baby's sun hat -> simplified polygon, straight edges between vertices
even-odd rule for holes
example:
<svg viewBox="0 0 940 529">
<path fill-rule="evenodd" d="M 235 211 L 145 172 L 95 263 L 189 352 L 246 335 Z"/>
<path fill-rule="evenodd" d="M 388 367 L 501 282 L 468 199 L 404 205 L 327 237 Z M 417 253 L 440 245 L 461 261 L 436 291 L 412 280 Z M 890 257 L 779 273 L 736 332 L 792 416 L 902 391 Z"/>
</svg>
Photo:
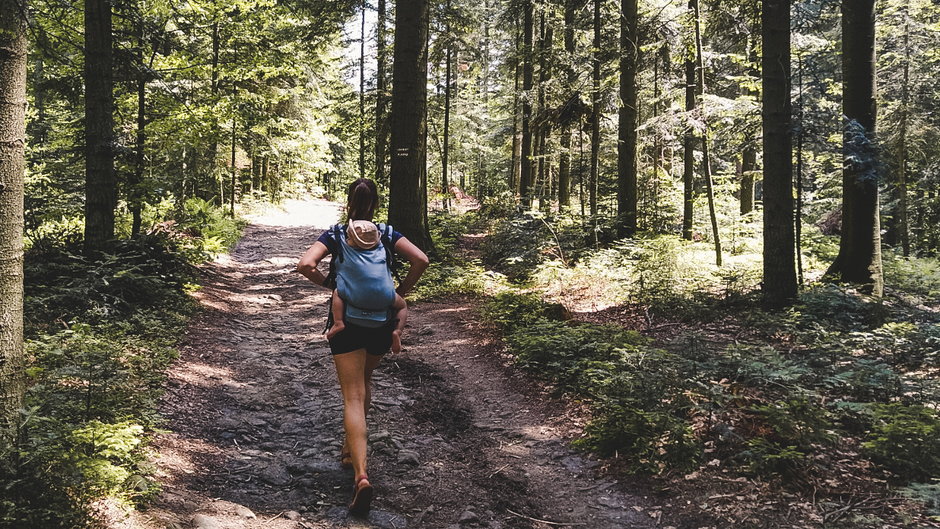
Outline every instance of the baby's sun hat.
<svg viewBox="0 0 940 529">
<path fill-rule="evenodd" d="M 367 250 L 375 248 L 380 243 L 380 236 L 376 225 L 370 221 L 362 220 L 351 220 L 348 225 L 347 230 L 347 243 L 353 247 L 362 250 Z"/>
</svg>

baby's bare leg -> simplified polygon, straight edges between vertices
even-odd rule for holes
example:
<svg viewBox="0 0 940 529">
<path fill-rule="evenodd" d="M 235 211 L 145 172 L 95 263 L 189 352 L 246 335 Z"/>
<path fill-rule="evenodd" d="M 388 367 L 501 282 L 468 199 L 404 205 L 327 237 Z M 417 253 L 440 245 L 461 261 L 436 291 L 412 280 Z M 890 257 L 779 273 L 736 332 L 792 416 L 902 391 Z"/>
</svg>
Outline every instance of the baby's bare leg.
<svg viewBox="0 0 940 529">
<path fill-rule="evenodd" d="M 406 301 L 401 296 L 396 293 L 395 300 L 392 307 L 396 314 L 396 318 L 399 320 L 395 328 L 392 333 L 392 342 L 391 349 L 393 353 L 399 353 L 401 350 L 401 333 L 405 326 L 408 315 L 408 310 Z"/>
<path fill-rule="evenodd" d="M 326 336 L 329 340 L 345 328 L 344 315 L 345 304 L 338 294 L 338 292 L 335 288 L 332 293 L 331 311 L 333 316 L 333 325 L 327 332 Z"/>
</svg>

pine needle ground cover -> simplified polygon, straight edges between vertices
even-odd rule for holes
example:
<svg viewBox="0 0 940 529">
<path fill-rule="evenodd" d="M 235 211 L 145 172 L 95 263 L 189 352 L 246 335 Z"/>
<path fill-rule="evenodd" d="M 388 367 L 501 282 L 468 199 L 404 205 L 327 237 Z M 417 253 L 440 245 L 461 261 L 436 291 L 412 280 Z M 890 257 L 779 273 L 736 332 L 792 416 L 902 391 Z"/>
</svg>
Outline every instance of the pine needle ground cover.
<svg viewBox="0 0 940 529">
<path fill-rule="evenodd" d="M 940 318 L 929 300 L 940 278 L 928 260 L 888 259 L 889 296 L 878 300 L 834 284 L 808 284 L 796 305 L 782 312 L 764 312 L 758 302 L 759 272 L 744 259 L 721 270 L 708 269 L 696 259 L 697 245 L 669 237 L 615 241 L 595 250 L 577 225 L 565 233 L 565 222 L 528 215 L 492 224 L 482 248 L 483 272 L 478 263 L 464 270 L 502 280 L 471 291 L 484 294 L 482 315 L 504 337 L 505 347 L 519 365 L 539 377 L 561 394 L 588 404 L 590 415 L 577 446 L 604 457 L 613 472 L 655 477 L 667 497 L 689 499 L 683 508 L 713 517 L 717 524 L 744 523 L 759 527 L 790 517 L 799 525 L 824 523 L 828 527 L 903 527 L 938 516 L 936 482 L 940 474 L 940 414 L 936 411 L 940 396 Z M 593 312 L 584 298 L 558 293 L 593 282 L 614 286 L 593 299 Z M 806 261 L 813 264 L 821 250 L 812 247 Z M 545 236 L 523 237 L 535 229 Z"/>
</svg>

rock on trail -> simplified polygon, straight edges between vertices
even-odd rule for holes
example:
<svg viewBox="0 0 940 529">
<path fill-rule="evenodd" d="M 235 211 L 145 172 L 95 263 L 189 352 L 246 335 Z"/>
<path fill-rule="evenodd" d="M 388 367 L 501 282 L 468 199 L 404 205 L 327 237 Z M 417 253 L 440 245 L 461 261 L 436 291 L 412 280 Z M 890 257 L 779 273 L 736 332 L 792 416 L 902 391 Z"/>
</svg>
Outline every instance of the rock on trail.
<svg viewBox="0 0 940 529">
<path fill-rule="evenodd" d="M 503 366 L 467 299 L 416 304 L 405 337 L 405 352 L 389 356 L 376 373 L 373 406 L 370 416 L 370 477 L 378 493 L 367 521 L 348 517 L 345 509 L 352 493 L 352 475 L 339 467 L 338 454 L 342 439 L 341 399 L 323 330 L 328 294 L 293 271 L 299 257 L 338 216 L 337 205 L 326 201 L 288 201 L 283 208 L 254 218 L 232 253 L 207 266 L 202 288 L 196 295 L 205 310 L 193 320 L 182 343 L 180 359 L 172 366 L 160 411 L 166 416 L 166 430 L 156 441 L 156 476 L 164 488 L 154 504 L 125 521 L 124 527 L 226 529 L 256 528 L 275 529 L 371 527 L 382 528 L 510 528 L 587 527 L 596 529 L 661 527 L 658 513 L 665 508 L 629 491 L 631 486 L 595 475 L 598 463 L 568 449 L 571 431 L 560 403 L 547 401 L 526 379 Z"/>
</svg>

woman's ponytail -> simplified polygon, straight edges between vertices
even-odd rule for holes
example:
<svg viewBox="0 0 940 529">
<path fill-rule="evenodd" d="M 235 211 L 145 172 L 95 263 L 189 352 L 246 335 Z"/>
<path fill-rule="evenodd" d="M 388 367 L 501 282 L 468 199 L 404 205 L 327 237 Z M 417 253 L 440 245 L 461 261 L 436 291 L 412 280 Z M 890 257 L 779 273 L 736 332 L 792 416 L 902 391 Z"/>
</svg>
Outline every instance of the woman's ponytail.
<svg viewBox="0 0 940 529">
<path fill-rule="evenodd" d="M 348 220 L 371 220 L 378 205 L 378 195 L 375 183 L 370 179 L 364 178 L 360 178 L 350 184 L 348 190 L 348 195 L 347 214 Z"/>
</svg>

